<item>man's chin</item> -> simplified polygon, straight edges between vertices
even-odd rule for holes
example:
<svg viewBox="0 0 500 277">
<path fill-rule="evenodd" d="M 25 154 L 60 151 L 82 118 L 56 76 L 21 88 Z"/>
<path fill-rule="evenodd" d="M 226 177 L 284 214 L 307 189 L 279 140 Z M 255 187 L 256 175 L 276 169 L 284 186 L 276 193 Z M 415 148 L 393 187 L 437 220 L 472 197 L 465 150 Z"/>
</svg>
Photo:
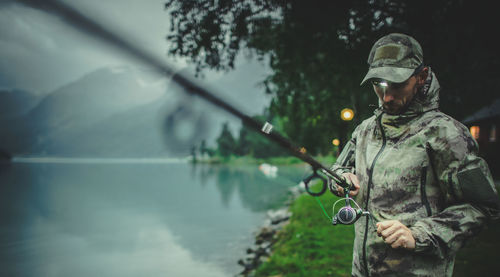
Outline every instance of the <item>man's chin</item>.
<svg viewBox="0 0 500 277">
<path fill-rule="evenodd" d="M 397 115 L 400 114 L 401 109 L 392 107 L 383 106 L 384 110 L 387 114 L 393 115 Z"/>
</svg>

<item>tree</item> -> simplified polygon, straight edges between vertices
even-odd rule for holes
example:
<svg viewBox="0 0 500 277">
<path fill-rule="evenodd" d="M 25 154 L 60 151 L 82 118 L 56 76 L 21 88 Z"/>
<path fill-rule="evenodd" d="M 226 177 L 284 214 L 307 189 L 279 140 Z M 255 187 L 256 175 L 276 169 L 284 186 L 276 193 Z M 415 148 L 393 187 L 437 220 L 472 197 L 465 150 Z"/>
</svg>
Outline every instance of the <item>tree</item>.
<svg viewBox="0 0 500 277">
<path fill-rule="evenodd" d="M 289 154 L 285 149 L 261 135 L 261 134 L 254 131 L 248 126 L 243 125 L 240 131 L 240 134 L 244 133 L 244 141 L 246 145 L 247 153 L 248 154 L 256 158 L 267 158 L 272 157 L 283 156 Z M 281 126 L 281 122 L 277 117 L 273 120 L 267 120 L 273 125 L 275 129 L 279 130 Z M 255 116 L 252 118 L 260 122 L 266 122 L 265 116 Z M 239 139 L 241 142 L 241 135 Z"/>
<path fill-rule="evenodd" d="M 342 137 L 363 119 L 371 116 L 373 108 L 369 108 L 370 104 L 377 105 L 377 100 L 370 87 L 359 87 L 359 83 L 367 70 L 366 60 L 372 44 L 380 37 L 390 32 L 400 32 L 412 35 L 422 44 L 426 64 L 435 69 L 443 89 L 441 105 L 443 111 L 459 119 L 492 100 L 499 89 L 499 83 L 496 79 L 500 62 L 496 43 L 492 43 L 491 36 L 495 31 L 499 17 L 493 14 L 496 9 L 470 1 L 443 0 L 439 1 L 424 0 L 420 1 L 372 0 L 335 1 L 264 0 L 170 0 L 165 5 L 171 16 L 171 31 L 167 38 L 171 44 L 170 54 L 190 58 L 200 73 L 203 69 L 228 70 L 234 68 L 235 57 L 243 50 L 247 54 L 269 62 L 272 72 L 263 82 L 266 92 L 274 96 L 269 110 L 284 121 L 283 130 L 292 140 L 306 147 L 312 154 L 329 152 L 332 137 Z M 353 108 L 357 116 L 352 124 L 344 125 L 339 118 L 340 110 L 346 107 Z M 479 90 L 482 97 L 476 96 Z"/>
<path fill-rule="evenodd" d="M 171 54 L 190 58 L 196 64 L 198 72 L 206 68 L 221 70 L 229 70 L 233 68 L 236 55 L 242 48 L 262 59 L 267 58 L 274 73 L 263 81 L 266 91 L 275 97 L 269 108 L 278 116 L 284 118 L 286 123 L 282 131 L 288 134 L 292 140 L 304 146 L 313 153 L 329 151 L 330 146 L 329 142 L 335 134 L 344 131 L 336 127 L 339 123 L 339 113 L 342 108 L 351 107 L 355 109 L 359 105 L 368 105 L 369 97 L 360 97 L 359 77 L 366 69 L 354 45 L 363 45 L 359 39 L 350 39 L 361 29 L 350 27 L 350 20 L 353 16 L 349 1 L 316 1 L 312 3 L 303 1 L 205 1 L 169 1 L 166 6 L 171 16 L 171 34 L 167 39 L 172 43 Z M 368 12 L 365 1 L 355 1 L 364 12 Z M 356 80 L 350 77 L 356 74 Z"/>
<path fill-rule="evenodd" d="M 223 124 L 223 128 L 220 135 L 219 136 L 216 140 L 218 146 L 218 150 L 219 154 L 223 157 L 228 157 L 232 154 L 234 154 L 235 146 L 235 140 L 229 129 L 228 123 L 227 122 Z"/>
<path fill-rule="evenodd" d="M 238 139 L 236 143 L 235 152 L 236 155 L 241 156 L 248 155 L 250 152 L 250 146 L 251 148 L 250 142 L 248 138 L 249 134 L 249 131 L 245 128 L 242 127 L 240 130 Z"/>
</svg>

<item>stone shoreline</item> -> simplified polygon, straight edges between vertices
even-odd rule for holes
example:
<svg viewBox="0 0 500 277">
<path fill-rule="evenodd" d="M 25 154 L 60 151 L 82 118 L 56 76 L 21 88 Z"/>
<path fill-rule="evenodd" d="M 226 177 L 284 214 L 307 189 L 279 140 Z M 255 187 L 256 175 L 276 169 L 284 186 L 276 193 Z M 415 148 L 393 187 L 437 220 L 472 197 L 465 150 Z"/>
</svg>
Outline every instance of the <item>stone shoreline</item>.
<svg viewBox="0 0 500 277">
<path fill-rule="evenodd" d="M 278 233 L 291 221 L 289 221 L 292 214 L 289 210 L 290 205 L 297 197 L 303 193 L 303 190 L 299 184 L 298 186 L 290 188 L 288 200 L 285 203 L 285 207 L 275 210 L 271 210 L 267 212 L 267 219 L 261 228 L 260 228 L 255 237 L 255 243 L 251 247 L 247 248 L 245 257 L 238 260 L 238 264 L 243 267 L 243 271 L 236 275 L 236 277 L 249 277 L 254 276 L 255 272 L 259 265 L 269 260 L 269 259 L 272 254 L 272 248 L 278 238 Z"/>
</svg>

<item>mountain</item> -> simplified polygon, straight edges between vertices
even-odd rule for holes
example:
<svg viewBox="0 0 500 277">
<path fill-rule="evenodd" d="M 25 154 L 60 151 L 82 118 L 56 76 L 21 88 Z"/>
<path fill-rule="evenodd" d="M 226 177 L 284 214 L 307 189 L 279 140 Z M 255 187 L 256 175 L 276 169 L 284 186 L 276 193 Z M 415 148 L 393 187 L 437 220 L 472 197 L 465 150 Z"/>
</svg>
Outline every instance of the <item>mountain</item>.
<svg viewBox="0 0 500 277">
<path fill-rule="evenodd" d="M 33 118 L 38 120 L 36 134 L 48 131 L 53 135 L 57 135 L 88 127 L 113 114 L 123 112 L 134 107 L 154 101 L 166 93 L 166 78 L 152 78 L 147 72 L 125 67 L 117 68 L 103 68 L 90 73 L 78 80 L 60 88 L 50 94 L 34 109 L 30 112 L 29 117 Z"/>
<path fill-rule="evenodd" d="M 24 90 L 16 89 L 0 89 L 0 119 L 12 118 L 18 116 L 20 116 L 26 113 L 30 110 L 40 101 L 40 97 L 34 94 Z"/>
<path fill-rule="evenodd" d="M 85 133 L 95 133 L 97 145 L 100 135 L 91 129 L 113 115 L 124 113 L 132 109 L 146 105 L 167 95 L 167 78 L 153 75 L 148 70 L 126 67 L 100 68 L 99 69 L 50 93 L 27 113 L 1 121 L 0 145 L 14 154 L 31 155 L 64 155 L 67 151 L 66 145 L 69 140 Z M 79 148 L 75 143 L 73 139 L 73 148 Z"/>
<path fill-rule="evenodd" d="M 148 70 L 125 67 L 99 69 L 50 93 L 26 114 L 0 121 L 4 128 L 0 129 L 0 146 L 15 155 L 81 157 L 148 157 L 187 156 L 193 145 L 199 145 L 202 139 L 213 140 L 217 134 L 221 121 L 227 119 L 228 114 L 207 112 L 207 105 L 195 97 L 186 96 L 179 87 L 168 82 L 167 78 L 153 75 Z"/>
</svg>

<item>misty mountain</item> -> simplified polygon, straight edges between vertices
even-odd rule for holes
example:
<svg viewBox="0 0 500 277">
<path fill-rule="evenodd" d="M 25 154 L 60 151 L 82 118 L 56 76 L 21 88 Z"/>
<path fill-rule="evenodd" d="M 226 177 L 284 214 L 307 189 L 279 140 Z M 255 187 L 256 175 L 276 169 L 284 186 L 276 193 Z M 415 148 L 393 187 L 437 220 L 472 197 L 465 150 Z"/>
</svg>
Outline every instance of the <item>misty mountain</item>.
<svg viewBox="0 0 500 277">
<path fill-rule="evenodd" d="M 0 89 L 0 119 L 11 118 L 22 115 L 26 113 L 32 109 L 40 101 L 40 97 L 34 94 L 24 90 L 16 89 Z"/>
<path fill-rule="evenodd" d="M 153 78 L 146 72 L 125 67 L 117 68 L 103 68 L 90 73 L 79 79 L 51 93 L 41 101 L 39 105 L 30 112 L 29 116 L 39 122 L 36 126 L 35 133 L 49 132 L 54 135 L 76 131 L 88 127 L 113 114 L 119 113 L 140 105 L 151 102 L 166 93 L 166 78 Z"/>
<path fill-rule="evenodd" d="M 5 120 L 0 120 L 0 147 L 16 155 L 40 156 L 91 157 L 148 157 L 187 156 L 193 144 L 199 145 L 202 139 L 213 140 L 219 131 L 222 120 L 227 120 L 228 115 L 224 113 L 211 112 L 203 102 L 195 97 L 187 97 L 176 84 L 169 83 L 167 78 L 153 75 L 146 70 L 140 70 L 127 67 L 99 69 L 50 93 L 26 114 Z"/>
<path fill-rule="evenodd" d="M 37 149 L 43 149 L 45 154 L 67 156 L 90 157 L 158 157 L 187 156 L 194 144 L 200 145 L 200 137 L 208 133 L 196 134 L 193 139 L 187 138 L 176 139 L 175 128 L 169 129 L 166 122 L 170 116 L 175 114 L 176 108 L 169 104 L 173 97 L 166 95 L 153 102 L 111 115 L 90 126 L 66 132 L 58 138 L 52 138 L 39 145 Z M 196 110 L 197 117 L 201 116 L 200 112 Z"/>
<path fill-rule="evenodd" d="M 50 93 L 27 113 L 13 118 L 1 120 L 0 141 L 1 147 L 15 154 L 30 155 L 55 155 L 78 154 L 85 155 L 84 149 L 79 151 L 78 141 L 79 136 L 84 135 L 98 147 L 103 136 L 92 129 L 114 115 L 126 113 L 135 108 L 143 106 L 167 95 L 167 78 L 155 76 L 144 70 L 133 69 L 128 67 L 116 67 L 114 68 L 103 68 L 90 73 Z M 89 138 L 89 134 L 94 134 L 94 138 Z M 94 155 L 97 151 L 92 151 Z"/>
</svg>

